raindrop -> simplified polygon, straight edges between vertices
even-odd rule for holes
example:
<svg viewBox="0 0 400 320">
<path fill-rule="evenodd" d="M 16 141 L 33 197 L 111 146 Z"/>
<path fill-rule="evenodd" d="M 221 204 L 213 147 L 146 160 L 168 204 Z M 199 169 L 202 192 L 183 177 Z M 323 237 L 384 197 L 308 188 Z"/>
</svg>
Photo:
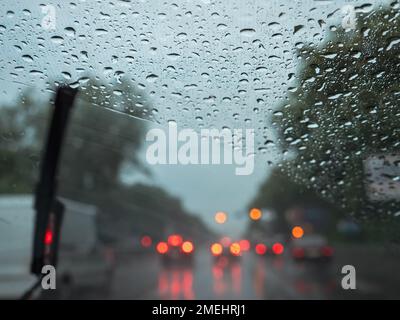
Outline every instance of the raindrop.
<svg viewBox="0 0 400 320">
<path fill-rule="evenodd" d="M 24 61 L 29 62 L 33 62 L 33 60 L 32 56 L 28 55 L 23 55 L 22 57 Z"/>
<path fill-rule="evenodd" d="M 221 23 L 217 25 L 217 29 L 221 31 L 226 30 L 227 29 L 227 25 L 222 23 Z"/>
<path fill-rule="evenodd" d="M 177 33 L 177 37 L 181 40 L 185 40 L 187 38 L 187 34 L 183 32 L 178 34 Z"/>
<path fill-rule="evenodd" d="M 245 28 L 240 30 L 240 34 L 247 37 L 252 37 L 254 36 L 256 32 L 255 29 L 249 28 Z"/>
<path fill-rule="evenodd" d="M 64 42 L 64 38 L 60 36 L 52 36 L 51 39 L 52 42 L 56 44 L 62 44 Z"/>
<path fill-rule="evenodd" d="M 107 34 L 108 32 L 106 29 L 98 28 L 96 30 L 95 28 L 95 33 L 100 36 L 101 35 Z"/>
<path fill-rule="evenodd" d="M 391 38 L 389 43 L 386 48 L 386 51 L 390 50 L 390 48 L 391 50 L 394 45 L 395 47 L 395 45 L 400 43 L 400 38 L 398 37 L 393 37 L 395 38 Z"/>
<path fill-rule="evenodd" d="M 168 56 L 167 57 L 172 60 L 176 60 L 181 56 L 177 53 L 170 53 L 166 55 Z"/>
<path fill-rule="evenodd" d="M 296 25 L 294 28 L 294 30 L 293 34 L 295 34 L 300 31 L 300 30 L 304 28 L 304 25 Z"/>
<path fill-rule="evenodd" d="M 39 76 L 43 74 L 43 72 L 39 70 L 31 70 L 29 73 L 34 76 Z"/>
<path fill-rule="evenodd" d="M 68 80 L 72 79 L 71 78 L 71 74 L 67 72 L 62 72 L 63 77 Z"/>
<path fill-rule="evenodd" d="M 74 37 L 76 33 L 75 29 L 71 27 L 67 27 L 63 30 L 65 30 L 65 34 L 70 37 Z"/>
<path fill-rule="evenodd" d="M 151 83 L 155 82 L 158 78 L 158 76 L 154 74 L 151 74 L 147 76 L 146 79 L 147 81 Z"/>
</svg>

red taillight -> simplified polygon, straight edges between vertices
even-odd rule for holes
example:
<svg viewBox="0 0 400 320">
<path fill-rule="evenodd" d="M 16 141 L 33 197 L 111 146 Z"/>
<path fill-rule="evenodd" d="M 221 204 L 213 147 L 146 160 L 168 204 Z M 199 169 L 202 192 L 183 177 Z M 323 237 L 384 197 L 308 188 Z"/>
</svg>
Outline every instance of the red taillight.
<svg viewBox="0 0 400 320">
<path fill-rule="evenodd" d="M 47 245 L 51 245 L 53 241 L 53 234 L 52 230 L 48 229 L 49 230 L 46 230 L 44 238 L 44 244 Z"/>
<path fill-rule="evenodd" d="M 141 239 L 141 244 L 143 247 L 147 247 L 146 248 L 151 246 L 152 242 L 152 240 L 150 236 L 143 236 Z"/>
<path fill-rule="evenodd" d="M 156 247 L 157 252 L 161 254 L 164 254 L 168 252 L 168 244 L 165 242 L 159 242 Z"/>
<path fill-rule="evenodd" d="M 274 254 L 278 255 L 282 254 L 284 250 L 284 246 L 280 243 L 276 243 L 272 246 L 272 250 Z"/>
<path fill-rule="evenodd" d="M 194 249 L 193 243 L 189 241 L 184 241 L 186 242 L 183 242 L 181 247 L 183 252 L 187 254 L 192 253 Z"/>
<path fill-rule="evenodd" d="M 172 235 L 171 234 L 168 238 L 168 244 L 171 246 L 180 246 L 182 244 L 183 240 L 181 236 L 176 234 Z"/>
<path fill-rule="evenodd" d="M 303 258 L 305 256 L 305 252 L 304 248 L 296 247 L 294 249 L 293 247 L 292 253 L 293 257 L 298 258 Z"/>
<path fill-rule="evenodd" d="M 223 250 L 223 248 L 221 244 L 219 243 L 215 243 L 213 244 L 212 244 L 210 249 L 212 254 L 215 256 L 218 256 L 222 254 Z"/>
<path fill-rule="evenodd" d="M 321 249 L 321 254 L 326 257 L 329 257 L 333 255 L 333 248 L 328 246 L 326 246 Z"/>
<path fill-rule="evenodd" d="M 255 248 L 255 252 L 259 255 L 264 255 L 266 253 L 267 249 L 266 245 L 260 243 L 256 245 Z"/>
<path fill-rule="evenodd" d="M 245 239 L 243 239 L 239 241 L 239 244 L 241 248 L 241 251 L 248 251 L 250 248 L 250 244 L 249 240 Z"/>
</svg>

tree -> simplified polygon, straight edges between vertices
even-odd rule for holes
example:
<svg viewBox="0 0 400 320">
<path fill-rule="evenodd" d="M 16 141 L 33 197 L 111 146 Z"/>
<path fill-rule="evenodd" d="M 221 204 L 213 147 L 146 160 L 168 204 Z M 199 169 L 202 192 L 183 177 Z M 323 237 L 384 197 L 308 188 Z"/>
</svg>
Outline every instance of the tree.
<svg viewBox="0 0 400 320">
<path fill-rule="evenodd" d="M 365 190 L 365 175 L 362 162 L 370 155 L 385 155 L 393 153 L 399 154 L 400 140 L 400 112 L 399 108 L 400 88 L 400 22 L 399 11 L 393 8 L 385 8 L 374 12 L 358 14 L 356 30 L 348 31 L 339 27 L 330 33 L 325 43 L 318 47 L 307 47 L 299 50 L 298 57 L 302 63 L 297 75 L 298 81 L 296 91 L 288 93 L 288 99 L 275 111 L 273 123 L 279 133 L 279 141 L 282 148 L 293 153 L 293 159 L 283 164 L 282 169 L 293 181 L 320 194 L 326 199 L 359 218 L 372 215 L 381 219 L 399 210 L 399 201 L 388 201 L 384 203 L 375 203 L 370 201 Z"/>
<path fill-rule="evenodd" d="M 137 89 L 127 82 L 123 82 L 113 85 L 103 85 L 99 81 L 89 80 L 85 85 L 81 87 L 77 104 L 72 113 L 72 118 L 69 125 L 60 166 L 60 178 L 62 191 L 68 195 L 80 194 L 82 196 L 86 192 L 95 192 L 97 188 L 109 188 L 120 183 L 120 172 L 122 165 L 127 163 L 137 170 L 145 170 L 139 161 L 137 155 L 143 141 L 145 125 L 143 120 L 136 120 L 133 124 L 129 116 L 138 117 L 145 117 L 143 110 L 149 110 L 149 103 L 143 95 L 139 95 Z M 34 99 L 35 93 L 30 89 L 23 92 L 16 100 L 14 104 L 0 106 L 0 168 L 2 176 L 0 184 L 0 193 L 23 193 L 32 192 L 37 178 L 39 162 L 53 103 L 48 104 Z M 118 96 L 113 92 L 124 92 Z M 110 112 L 109 108 L 120 112 Z"/>
<path fill-rule="evenodd" d="M 32 91 L 26 90 L 16 100 L 14 104 L 0 106 L 0 172 L 1 176 L 0 183 L 0 193 L 28 193 L 33 191 L 34 183 L 38 175 L 39 152 L 42 146 L 42 139 L 45 129 L 40 124 L 46 120 L 46 114 L 40 104 L 34 101 Z"/>
<path fill-rule="evenodd" d="M 108 240 L 123 239 L 130 235 L 144 233 L 150 233 L 156 237 L 161 238 L 167 224 L 173 222 L 176 231 L 201 239 L 207 235 L 208 231 L 203 223 L 184 209 L 179 199 L 175 198 L 160 188 L 141 184 L 130 186 L 123 184 L 120 171 L 125 167 L 150 175 L 150 171 L 140 162 L 138 155 L 144 139 L 146 124 L 151 108 L 149 101 L 131 82 L 123 81 L 110 85 L 104 84 L 88 77 L 83 77 L 85 83 L 80 88 L 78 98 L 70 119 L 60 161 L 58 183 L 60 196 L 78 201 L 92 204 L 98 206 L 100 233 Z M 32 193 L 37 179 L 40 158 L 45 139 L 53 101 L 49 104 L 34 99 L 35 91 L 27 90 L 22 93 L 15 103 L 0 107 L 0 193 Z"/>
<path fill-rule="evenodd" d="M 77 104 L 73 112 L 67 136 L 60 167 L 60 180 L 64 182 L 61 186 L 61 192 L 66 196 L 85 200 L 85 197 L 92 202 L 100 198 L 99 194 L 106 195 L 109 190 L 121 187 L 121 170 L 124 165 L 128 165 L 131 169 L 148 173 L 138 158 L 139 150 L 143 143 L 146 125 L 140 110 L 149 108 L 149 104 L 145 96 L 137 94 L 137 90 L 126 82 L 112 86 L 108 86 L 92 80 L 87 83 L 81 90 Z M 141 119 L 131 118 L 141 116 Z M 119 92 L 116 96 L 115 92 Z"/>
</svg>

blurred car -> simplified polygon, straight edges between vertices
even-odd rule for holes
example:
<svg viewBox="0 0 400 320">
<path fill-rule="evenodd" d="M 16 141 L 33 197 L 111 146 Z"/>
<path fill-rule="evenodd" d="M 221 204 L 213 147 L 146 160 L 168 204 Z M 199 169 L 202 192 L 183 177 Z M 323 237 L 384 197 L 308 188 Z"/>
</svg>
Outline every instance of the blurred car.
<svg viewBox="0 0 400 320">
<path fill-rule="evenodd" d="M 256 243 L 254 247 L 254 252 L 258 255 L 263 256 L 267 256 L 272 257 L 270 256 L 277 257 L 283 255 L 283 254 L 285 250 L 285 245 L 280 242 L 272 242 L 270 246 L 265 245 L 267 244 L 261 243 Z"/>
<path fill-rule="evenodd" d="M 178 234 L 171 234 L 167 239 L 167 241 L 161 241 L 157 243 L 156 248 L 157 253 L 160 255 L 162 263 L 166 266 L 173 265 L 178 265 L 180 264 L 185 265 L 192 264 L 194 255 L 194 250 L 195 248 L 193 242 L 188 240 L 184 240 L 182 236 Z"/>
<path fill-rule="evenodd" d="M 284 235 L 280 234 L 275 234 L 275 235 L 268 237 L 264 237 L 263 239 L 259 240 L 253 240 L 253 245 L 254 251 L 256 254 L 261 256 L 276 257 L 283 255 L 285 251 L 286 241 L 286 239 Z"/>
<path fill-rule="evenodd" d="M 326 238 L 320 235 L 306 235 L 299 239 L 294 239 L 291 244 L 291 254 L 294 260 L 299 261 L 311 260 L 312 261 L 329 261 L 333 256 L 334 251 L 332 247 L 328 245 Z"/>
<path fill-rule="evenodd" d="M 112 271 L 113 258 L 109 248 L 102 246 L 97 239 L 96 212 L 96 207 L 70 200 L 62 199 L 66 209 L 62 226 L 59 253 L 59 262 L 56 267 L 57 281 L 57 290 L 38 291 L 34 298 L 66 298 L 72 289 L 83 288 L 108 288 Z M 17 299 L 22 297 L 24 293 L 30 289 L 37 280 L 30 272 L 31 255 L 33 234 L 34 215 L 32 195 L 0 196 L 0 212 L 1 216 L 0 227 L 1 242 L 0 247 L 0 258 L 2 262 L 0 269 L 0 299 Z M 52 234 L 49 238 L 51 242 Z"/>
<path fill-rule="evenodd" d="M 227 261 L 234 260 L 239 260 L 242 255 L 242 247 L 241 247 L 239 242 L 230 242 L 224 241 L 224 239 L 223 238 L 220 242 L 216 242 L 210 245 L 210 251 L 214 259 L 218 261 L 222 259 Z"/>
</svg>

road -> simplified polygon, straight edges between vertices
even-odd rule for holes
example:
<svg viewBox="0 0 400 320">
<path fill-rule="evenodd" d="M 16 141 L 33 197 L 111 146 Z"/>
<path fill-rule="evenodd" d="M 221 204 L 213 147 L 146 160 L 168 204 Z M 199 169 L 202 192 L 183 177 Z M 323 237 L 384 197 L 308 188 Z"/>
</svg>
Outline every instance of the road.
<svg viewBox="0 0 400 320">
<path fill-rule="evenodd" d="M 383 283 L 372 276 L 374 272 L 367 268 L 369 273 L 363 273 L 363 267 L 357 278 L 357 290 L 344 290 L 341 286 L 342 275 L 341 270 L 345 259 L 354 264 L 354 256 L 351 251 L 338 255 L 331 263 L 299 263 L 294 261 L 286 254 L 279 257 L 269 257 L 257 256 L 252 253 L 245 253 L 239 260 L 223 265 L 215 263 L 206 248 L 198 248 L 193 265 L 189 266 L 181 266 L 163 267 L 159 256 L 154 253 L 143 254 L 138 256 L 128 256 L 120 257 L 114 273 L 110 290 L 104 296 L 100 291 L 86 292 L 75 292 L 72 298 L 79 299 L 104 298 L 115 299 L 340 299 L 385 298 L 394 296 L 391 288 L 395 289 L 399 284 L 395 278 L 386 276 L 387 281 Z"/>
</svg>

